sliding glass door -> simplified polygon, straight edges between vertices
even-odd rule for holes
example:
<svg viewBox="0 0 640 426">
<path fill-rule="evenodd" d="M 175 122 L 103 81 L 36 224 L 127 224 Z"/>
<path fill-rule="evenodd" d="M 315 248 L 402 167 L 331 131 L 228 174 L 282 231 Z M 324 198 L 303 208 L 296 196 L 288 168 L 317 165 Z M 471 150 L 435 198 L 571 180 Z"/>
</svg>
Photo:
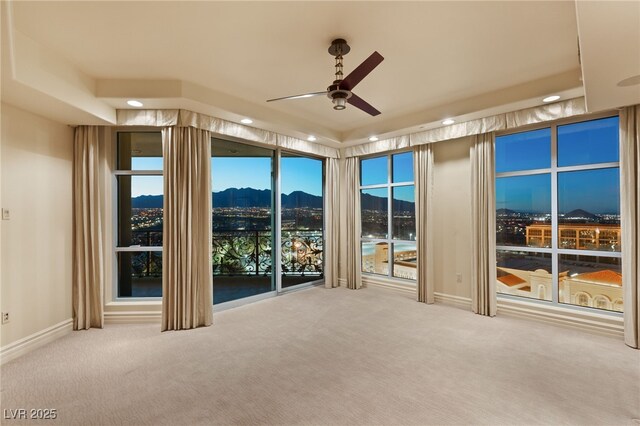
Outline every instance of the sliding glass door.
<svg viewBox="0 0 640 426">
<path fill-rule="evenodd" d="M 274 151 L 254 146 L 217 139 L 212 140 L 212 219 L 213 299 L 216 304 L 275 291 L 273 252 L 274 240 L 273 236 L 274 222 L 273 171 Z"/>
<path fill-rule="evenodd" d="M 281 287 L 285 288 L 304 283 L 316 281 L 323 278 L 323 160 L 305 157 L 283 152 L 280 159 L 281 217 Z"/>
</svg>

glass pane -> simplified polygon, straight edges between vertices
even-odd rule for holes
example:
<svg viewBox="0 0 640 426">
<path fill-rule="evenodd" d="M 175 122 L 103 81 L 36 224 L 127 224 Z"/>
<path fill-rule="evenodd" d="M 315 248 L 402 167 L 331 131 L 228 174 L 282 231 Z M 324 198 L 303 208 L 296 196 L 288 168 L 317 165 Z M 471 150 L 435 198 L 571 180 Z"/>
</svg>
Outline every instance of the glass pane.
<svg viewBox="0 0 640 426">
<path fill-rule="evenodd" d="M 417 276 L 417 272 L 416 268 L 417 266 L 416 243 L 401 243 L 393 243 L 393 257 L 394 261 L 393 270 L 393 276 L 395 277 L 407 279 L 416 280 Z"/>
<path fill-rule="evenodd" d="M 551 247 L 551 179 L 550 174 L 541 174 L 537 175 L 496 178 L 496 245 L 540 247 Z"/>
<path fill-rule="evenodd" d="M 623 298 L 621 264 L 621 260 L 617 258 L 575 255 L 561 255 L 559 257 L 559 302 L 561 303 L 592 307 L 600 309 L 623 312 Z"/>
<path fill-rule="evenodd" d="M 389 270 L 388 243 L 384 242 L 362 242 L 362 271 L 365 272 L 388 276 Z"/>
<path fill-rule="evenodd" d="M 281 241 L 281 259 L 282 277 L 281 284 L 283 288 L 303 283 L 322 279 L 323 275 L 323 161 L 282 153 L 280 168 L 281 178 L 281 202 L 282 206 L 281 223 L 282 230 Z"/>
<path fill-rule="evenodd" d="M 619 172 L 618 168 L 603 169 L 558 173 L 558 212 L 559 234 L 559 248 L 570 249 L 610 251 L 620 251 L 621 234 L 620 221 L 620 193 Z"/>
<path fill-rule="evenodd" d="M 519 251 L 511 251 L 497 250 L 497 278 L 496 287 L 498 293 L 507 294 L 542 300 L 552 300 L 552 274 L 551 253 L 531 253 Z"/>
<path fill-rule="evenodd" d="M 412 152 L 405 152 L 407 153 L 396 154 L 392 156 L 393 180 L 394 183 L 407 182 L 414 182 L 413 165 L 413 157 Z"/>
<path fill-rule="evenodd" d="M 503 172 L 538 169 L 549 168 L 551 165 L 551 130 L 548 128 L 496 137 L 495 152 L 496 172 Z"/>
<path fill-rule="evenodd" d="M 362 160 L 361 163 L 361 185 L 363 186 L 367 185 L 382 184 L 388 183 L 388 157 L 386 156 Z"/>
<path fill-rule="evenodd" d="M 118 153 L 118 162 L 117 166 L 118 170 L 162 170 L 163 166 L 162 141 L 160 132 L 118 132 L 118 143 L 117 147 Z"/>
<path fill-rule="evenodd" d="M 362 237 L 369 238 L 388 238 L 388 188 L 380 188 L 379 189 L 361 190 L 361 203 Z"/>
<path fill-rule="evenodd" d="M 143 251 L 141 252 L 118 252 L 118 297 L 162 297 L 162 252 L 156 251 Z"/>
<path fill-rule="evenodd" d="M 393 234 L 394 239 L 414 241 L 416 232 L 415 217 L 415 202 L 414 185 L 409 186 L 400 186 L 392 188 L 393 200 L 393 218 L 392 222 Z"/>
<path fill-rule="evenodd" d="M 122 247 L 137 246 L 162 246 L 163 218 L 163 176 L 118 176 L 118 246 Z"/>
<path fill-rule="evenodd" d="M 273 254 L 272 215 L 273 196 L 272 189 L 272 173 L 273 151 L 258 147 L 217 139 L 212 139 L 212 175 L 213 205 L 212 210 L 213 232 L 212 250 L 213 268 L 213 298 L 215 304 L 222 303 L 275 290 L 272 277 Z"/>
<path fill-rule="evenodd" d="M 558 126 L 558 166 L 567 166 L 611 162 L 615 162 L 619 161 L 619 131 L 618 116 L 608 118 Z"/>
</svg>

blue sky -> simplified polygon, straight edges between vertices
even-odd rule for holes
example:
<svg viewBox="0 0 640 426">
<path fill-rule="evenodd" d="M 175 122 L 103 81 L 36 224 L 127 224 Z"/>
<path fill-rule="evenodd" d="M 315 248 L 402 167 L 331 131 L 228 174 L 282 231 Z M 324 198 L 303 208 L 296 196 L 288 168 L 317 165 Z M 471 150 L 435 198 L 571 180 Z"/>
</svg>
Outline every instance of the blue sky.
<svg viewBox="0 0 640 426">
<path fill-rule="evenodd" d="M 216 192 L 231 188 L 237 188 L 250 187 L 256 189 L 271 189 L 271 158 L 222 157 L 212 158 L 212 190 Z M 313 195 L 322 196 L 322 161 L 313 159 L 296 157 L 281 157 L 281 184 L 283 193 L 288 194 L 294 191 L 302 191 Z M 152 177 L 134 176 L 132 182 L 132 197 L 161 194 L 163 190 L 162 177 Z M 162 158 L 132 158 L 132 170 L 162 170 Z"/>
<path fill-rule="evenodd" d="M 615 162 L 619 161 L 618 117 L 613 117 L 559 126 L 557 146 L 559 167 Z M 561 214 L 577 209 L 582 209 L 597 214 L 610 213 L 619 214 L 619 169 L 614 168 L 583 171 L 563 172 L 558 173 L 558 209 Z M 496 172 L 530 170 L 551 167 L 551 129 L 540 129 L 496 138 Z M 551 184 L 549 173 L 529 176 L 497 178 L 496 183 L 496 209 L 507 208 L 515 211 L 537 213 L 549 213 L 551 204 Z"/>
<path fill-rule="evenodd" d="M 363 160 L 361 164 L 361 185 L 371 185 L 388 183 L 388 156 L 382 156 Z M 413 182 L 413 157 L 412 152 L 406 152 L 404 153 L 396 154 L 392 156 L 392 165 L 393 173 L 392 180 L 394 183 L 403 182 Z"/>
</svg>

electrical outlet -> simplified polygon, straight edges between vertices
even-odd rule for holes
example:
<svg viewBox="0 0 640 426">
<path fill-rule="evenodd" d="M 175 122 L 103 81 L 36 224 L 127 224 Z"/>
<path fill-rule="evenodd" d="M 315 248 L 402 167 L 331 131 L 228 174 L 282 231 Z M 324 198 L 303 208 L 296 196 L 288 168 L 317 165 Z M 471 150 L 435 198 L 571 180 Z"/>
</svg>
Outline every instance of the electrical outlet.
<svg viewBox="0 0 640 426">
<path fill-rule="evenodd" d="M 2 220 L 9 220 L 11 219 L 10 210 L 5 208 L 3 208 L 2 211 Z"/>
<path fill-rule="evenodd" d="M 2 312 L 2 324 L 8 323 L 10 321 L 10 317 L 8 312 Z"/>
<path fill-rule="evenodd" d="M 462 283 L 462 274 L 460 273 L 456 273 L 456 279 L 457 283 Z"/>
</svg>

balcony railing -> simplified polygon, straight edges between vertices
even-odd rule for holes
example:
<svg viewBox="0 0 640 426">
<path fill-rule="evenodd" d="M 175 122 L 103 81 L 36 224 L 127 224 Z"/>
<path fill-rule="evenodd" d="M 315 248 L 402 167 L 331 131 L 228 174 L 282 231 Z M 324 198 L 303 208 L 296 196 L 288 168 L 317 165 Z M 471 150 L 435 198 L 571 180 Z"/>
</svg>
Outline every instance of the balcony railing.
<svg viewBox="0 0 640 426">
<path fill-rule="evenodd" d="M 270 275 L 272 270 L 272 232 L 268 230 L 219 230 L 213 232 L 212 254 L 213 276 L 231 276 L 236 275 L 251 276 Z M 281 271 L 284 276 L 315 276 L 320 277 L 323 273 L 323 244 L 322 231 L 296 230 L 283 230 L 281 246 Z M 134 275 L 138 277 L 157 276 L 162 269 L 162 257 L 156 252 L 149 252 L 143 251 L 133 255 Z M 132 241 L 142 246 L 161 245 L 162 237 L 162 230 L 132 230 Z"/>
</svg>

